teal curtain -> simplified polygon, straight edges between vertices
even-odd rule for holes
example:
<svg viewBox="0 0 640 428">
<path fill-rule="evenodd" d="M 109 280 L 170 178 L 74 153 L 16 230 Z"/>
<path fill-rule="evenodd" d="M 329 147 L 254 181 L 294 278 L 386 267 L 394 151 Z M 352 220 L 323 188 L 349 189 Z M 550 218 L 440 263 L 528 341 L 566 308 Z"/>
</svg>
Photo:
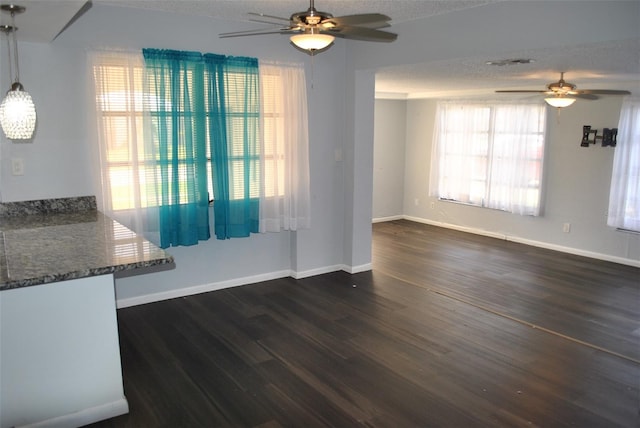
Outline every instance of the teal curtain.
<svg viewBox="0 0 640 428">
<path fill-rule="evenodd" d="M 145 64 L 145 93 L 150 97 L 147 101 L 152 125 L 152 135 L 145 136 L 145 140 L 152 139 L 157 151 L 155 172 L 159 202 L 160 244 L 162 248 L 181 245 L 193 245 L 210 238 L 209 223 L 209 201 L 207 187 L 207 164 L 206 111 L 204 99 L 205 85 L 204 66 L 201 53 L 167 50 L 143 49 Z"/>
<path fill-rule="evenodd" d="M 204 60 L 209 82 L 206 101 L 209 114 L 209 130 L 214 200 L 214 224 L 215 234 L 218 239 L 227 239 L 233 237 L 244 237 L 259 231 L 259 191 L 260 187 L 259 118 L 259 83 L 258 62 L 257 58 L 233 57 L 211 54 L 204 54 Z"/>
</svg>

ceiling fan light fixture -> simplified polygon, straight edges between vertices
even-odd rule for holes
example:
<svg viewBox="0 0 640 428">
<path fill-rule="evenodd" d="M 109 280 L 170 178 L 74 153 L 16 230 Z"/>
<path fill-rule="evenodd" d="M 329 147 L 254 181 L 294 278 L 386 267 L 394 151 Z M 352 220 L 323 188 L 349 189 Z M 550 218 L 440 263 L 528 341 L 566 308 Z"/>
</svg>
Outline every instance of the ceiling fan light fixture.
<svg viewBox="0 0 640 428">
<path fill-rule="evenodd" d="M 555 96 L 557 97 L 551 97 L 545 98 L 545 102 L 551 106 L 554 107 L 558 108 L 562 108 L 567 107 L 573 104 L 576 100 L 575 98 L 569 97 L 561 97 Z"/>
<path fill-rule="evenodd" d="M 272 23 L 275 27 L 252 30 L 228 32 L 219 34 L 220 38 L 255 36 L 270 34 L 285 34 L 289 36 L 290 44 L 298 50 L 312 56 L 330 48 L 336 37 L 363 41 L 380 42 L 391 42 L 397 39 L 398 34 L 380 30 L 390 26 L 390 17 L 380 13 L 365 13 L 334 17 L 331 13 L 317 11 L 314 6 L 314 0 L 309 0 L 309 8 L 305 11 L 292 14 L 288 19 L 281 17 L 259 13 L 249 13 L 260 18 L 254 21 L 266 23 Z M 288 25 L 283 26 L 281 21 L 288 22 Z"/>
<path fill-rule="evenodd" d="M 312 31 L 301 34 L 292 35 L 290 39 L 293 44 L 302 49 L 307 50 L 312 52 L 323 49 L 327 47 L 334 41 L 335 37 L 331 35 L 318 33 L 312 30 Z"/>
</svg>

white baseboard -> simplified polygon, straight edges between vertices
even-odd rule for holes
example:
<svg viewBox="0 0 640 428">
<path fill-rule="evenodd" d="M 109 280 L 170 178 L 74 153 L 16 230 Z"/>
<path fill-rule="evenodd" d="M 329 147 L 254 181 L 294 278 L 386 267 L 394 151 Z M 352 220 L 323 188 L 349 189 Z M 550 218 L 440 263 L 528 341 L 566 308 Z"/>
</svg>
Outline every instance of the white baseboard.
<svg viewBox="0 0 640 428">
<path fill-rule="evenodd" d="M 304 271 L 297 271 L 285 270 L 213 283 L 171 290 L 163 292 L 116 300 L 117 308 L 123 308 L 177 298 L 249 284 L 287 277 L 291 277 L 295 279 L 300 279 L 338 271 L 344 271 L 350 274 L 354 274 L 372 270 L 372 263 L 368 263 L 356 266 L 350 266 L 342 264 L 322 267 Z M 374 219 L 373 222 L 380 222 L 404 219 L 425 224 L 461 231 L 547 249 L 631 266 L 640 267 L 639 261 L 568 247 L 512 236 L 497 233 L 484 230 L 435 221 L 416 217 L 401 215 Z"/>
<path fill-rule="evenodd" d="M 352 267 L 347 266 L 343 266 L 342 270 L 346 271 L 347 273 L 354 274 L 369 271 L 373 270 L 372 269 L 372 264 L 370 263 L 366 263 L 368 264 L 364 264 L 357 266 L 350 266 Z"/>
<path fill-rule="evenodd" d="M 395 215 L 393 216 L 381 217 L 372 219 L 372 223 L 376 223 L 383 222 L 398 220 L 407 218 L 403 215 Z"/>
<path fill-rule="evenodd" d="M 148 294 L 129 298 L 117 299 L 116 304 L 118 309 L 188 296 L 240 286 L 281 278 L 290 277 L 297 279 L 301 279 L 318 275 L 339 271 L 345 271 L 352 274 L 371 270 L 371 263 L 358 266 L 336 265 L 323 267 L 300 272 L 287 270 L 278 271 L 260 275 L 238 278 L 230 280 L 207 284 L 170 290 L 158 293 Z"/>
<path fill-rule="evenodd" d="M 514 242 L 551 250 L 615 263 L 636 267 L 640 267 L 640 261 L 590 251 L 539 241 L 487 231 L 480 229 L 467 227 L 410 216 L 403 216 L 404 219 L 425 224 L 481 235 Z"/>
<path fill-rule="evenodd" d="M 358 273 L 372 270 L 372 264 L 370 263 L 356 266 L 350 266 L 342 264 L 340 265 L 335 265 L 306 271 L 293 273 L 291 276 L 296 279 L 300 279 L 313 276 L 334 272 L 340 271 L 344 271 L 350 274 L 354 274 Z"/>
<path fill-rule="evenodd" d="M 125 414 L 129 412 L 129 407 L 126 398 L 122 398 L 114 402 L 104 404 L 86 409 L 66 415 L 60 416 L 42 421 L 25 425 L 20 425 L 15 428 L 47 428 L 70 427 L 79 427 Z"/>
<path fill-rule="evenodd" d="M 117 299 L 116 305 L 118 309 L 182 297 L 239 286 L 292 276 L 292 272 L 288 270 L 283 270 L 264 274 L 239 278 L 218 282 L 170 290 L 158 293 L 149 294 L 121 299 Z"/>
<path fill-rule="evenodd" d="M 640 261 L 633 260 L 615 256 L 584 250 L 563 246 L 515 237 L 507 237 L 507 240 L 514 242 L 543 248 L 566 253 L 595 259 L 605 261 L 636 267 L 640 267 Z"/>
<path fill-rule="evenodd" d="M 343 265 L 334 265 L 332 266 L 328 266 L 309 270 L 305 271 L 299 271 L 291 272 L 290 276 L 296 279 L 301 279 L 305 278 L 319 275 L 338 271 L 343 270 Z"/>
</svg>

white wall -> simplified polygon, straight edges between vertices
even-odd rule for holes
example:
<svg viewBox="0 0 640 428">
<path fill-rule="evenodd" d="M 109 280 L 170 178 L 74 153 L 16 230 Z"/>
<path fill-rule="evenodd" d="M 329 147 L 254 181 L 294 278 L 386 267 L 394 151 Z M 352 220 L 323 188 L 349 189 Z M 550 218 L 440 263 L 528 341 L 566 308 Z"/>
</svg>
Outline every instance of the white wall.
<svg viewBox="0 0 640 428">
<path fill-rule="evenodd" d="M 38 113 L 37 133 L 32 144 L 14 144 L 0 136 L 0 190 L 4 202 L 86 195 L 99 195 L 100 186 L 96 179 L 98 166 L 95 150 L 96 141 L 88 112 L 92 108 L 87 74 L 86 53 L 93 48 L 136 50 L 146 47 L 189 50 L 304 63 L 307 70 L 309 109 L 312 228 L 299 232 L 257 235 L 247 238 L 220 241 L 213 239 L 195 246 L 168 249 L 176 260 L 176 270 L 118 279 L 115 287 L 121 304 L 136 304 L 151 298 L 173 297 L 188 290 L 194 291 L 240 284 L 290 274 L 302 276 L 342 269 L 350 270 L 352 259 L 365 268 L 370 260 L 370 246 L 348 246 L 363 254 L 345 256 L 345 239 L 351 239 L 358 227 L 345 222 L 359 221 L 370 228 L 370 205 L 363 221 L 345 213 L 345 162 L 335 159 L 336 150 L 353 153 L 354 133 L 345 131 L 346 110 L 354 110 L 354 100 L 347 100 L 346 82 L 349 78 L 346 71 L 347 45 L 339 39 L 332 48 L 315 58 L 312 73 L 310 57 L 291 47 L 286 39 L 280 35 L 225 39 L 219 39 L 217 33 L 238 30 L 237 24 L 208 18 L 94 4 L 90 10 L 50 44 L 20 43 L 21 80 L 34 99 Z M 24 176 L 11 176 L 10 169 L 12 157 L 24 159 L 25 172 Z M 0 87 L 9 87 L 9 82 L 2 63 L 3 73 L 0 77 Z M 373 98 L 373 79 L 365 85 Z M 0 58 L 6 58 L 6 47 L 1 44 Z M 373 118 L 362 119 L 370 124 Z M 372 197 L 369 185 L 367 197 Z M 345 238 L 345 227 L 350 231 Z"/>
<path fill-rule="evenodd" d="M 618 231 L 605 225 L 614 148 L 595 145 L 586 148 L 580 147 L 583 125 L 590 125 L 602 133 L 602 129 L 617 127 L 621 103 L 621 97 L 603 97 L 596 101 L 579 101 L 557 115 L 555 109 L 548 108 L 548 128 L 545 164 L 545 185 L 542 216 L 536 217 L 520 216 L 499 211 L 437 200 L 429 195 L 429 174 L 436 100 L 408 100 L 406 120 L 401 118 L 399 123 L 406 123 L 406 150 L 405 183 L 403 188 L 395 188 L 396 193 L 405 192 L 403 215 L 414 220 L 500 237 L 568 252 L 640 266 L 640 235 Z M 384 188 L 384 194 L 376 188 L 374 200 L 391 192 Z M 563 223 L 571 223 L 570 233 L 563 233 Z M 376 140 L 375 142 L 395 146 L 392 140 Z M 399 120 L 388 115 L 378 120 Z M 384 104 L 388 101 L 378 100 L 377 105 Z M 420 205 L 413 203 L 418 198 Z M 390 128 L 395 125 L 380 126 Z"/>
<path fill-rule="evenodd" d="M 404 214 L 405 168 L 406 124 L 406 118 L 407 102 L 399 100 L 376 100 L 375 105 L 374 132 L 373 201 L 373 219 L 393 218 Z"/>
</svg>

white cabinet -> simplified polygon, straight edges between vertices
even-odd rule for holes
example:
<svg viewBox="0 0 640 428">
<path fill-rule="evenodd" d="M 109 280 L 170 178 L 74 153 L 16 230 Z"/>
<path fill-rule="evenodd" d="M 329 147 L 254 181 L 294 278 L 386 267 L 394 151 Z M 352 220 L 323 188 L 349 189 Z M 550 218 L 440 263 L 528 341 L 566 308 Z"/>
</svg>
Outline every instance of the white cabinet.
<svg viewBox="0 0 640 428">
<path fill-rule="evenodd" d="M 129 412 L 128 405 L 124 395 L 116 315 L 113 275 L 110 274 L 0 291 L 0 427 L 37 426 L 76 427 Z"/>
</svg>

